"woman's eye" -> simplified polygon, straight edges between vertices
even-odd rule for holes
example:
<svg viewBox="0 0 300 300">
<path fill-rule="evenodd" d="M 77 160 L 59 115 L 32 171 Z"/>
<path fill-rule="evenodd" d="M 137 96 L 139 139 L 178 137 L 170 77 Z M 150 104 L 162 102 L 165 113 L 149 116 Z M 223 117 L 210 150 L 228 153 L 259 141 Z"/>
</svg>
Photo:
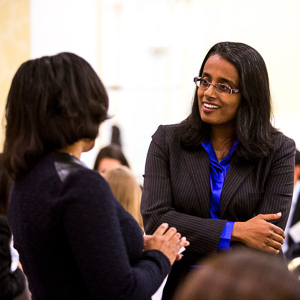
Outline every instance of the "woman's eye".
<svg viewBox="0 0 300 300">
<path fill-rule="evenodd" d="M 219 88 L 223 91 L 229 91 L 231 88 L 225 85 L 221 84 L 219 84 Z"/>
<path fill-rule="evenodd" d="M 201 83 L 203 86 L 208 86 L 209 84 L 209 82 L 207 80 L 203 79 L 202 78 Z"/>
</svg>

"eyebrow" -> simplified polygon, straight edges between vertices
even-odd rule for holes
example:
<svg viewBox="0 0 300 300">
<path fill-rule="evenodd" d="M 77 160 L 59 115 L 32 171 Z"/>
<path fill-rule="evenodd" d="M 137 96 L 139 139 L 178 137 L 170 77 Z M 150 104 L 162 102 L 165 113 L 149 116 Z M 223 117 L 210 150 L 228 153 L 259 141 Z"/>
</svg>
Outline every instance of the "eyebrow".
<svg viewBox="0 0 300 300">
<path fill-rule="evenodd" d="M 230 83 L 228 84 L 235 86 L 233 87 L 237 87 L 237 85 L 232 81 L 228 79 L 221 77 L 222 78 L 218 78 L 218 82 L 219 81 L 218 83 L 223 83 L 225 82 Z M 203 72 L 202 77 L 205 76 L 209 77 L 210 79 L 211 77 L 211 75 L 207 73 Z"/>
</svg>

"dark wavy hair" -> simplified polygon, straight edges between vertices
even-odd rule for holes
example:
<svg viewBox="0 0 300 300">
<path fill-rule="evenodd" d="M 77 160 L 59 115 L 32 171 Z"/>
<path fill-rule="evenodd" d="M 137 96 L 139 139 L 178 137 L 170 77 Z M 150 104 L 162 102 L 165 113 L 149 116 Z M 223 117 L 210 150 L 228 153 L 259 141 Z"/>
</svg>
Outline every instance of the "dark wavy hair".
<svg viewBox="0 0 300 300">
<path fill-rule="evenodd" d="M 236 152 L 239 157 L 248 160 L 255 160 L 260 157 L 268 155 L 273 146 L 273 134 L 275 130 L 271 123 L 272 109 L 268 73 L 265 63 L 261 55 L 254 49 L 246 44 L 233 42 L 221 42 L 214 45 L 208 52 L 204 59 L 199 72 L 199 76 L 202 76 L 203 71 L 205 64 L 209 57 L 214 55 L 218 55 L 229 62 L 234 65 L 237 70 L 240 80 L 241 102 L 237 112 L 236 129 L 236 135 L 239 141 L 238 147 Z M 180 144 L 183 148 L 190 151 L 197 150 L 203 141 L 210 139 L 210 125 L 202 121 L 199 111 L 197 92 L 196 87 L 193 101 L 191 114 L 179 125 Z"/>
<path fill-rule="evenodd" d="M 72 144 L 84 138 L 95 140 L 97 136 L 100 123 L 107 119 L 108 97 L 104 86 L 94 70 L 86 60 L 72 53 L 65 52 L 52 56 L 45 56 L 34 60 L 30 60 L 22 64 L 13 78 L 6 104 L 6 136 L 3 154 L 4 166 L 14 180 L 28 171 L 41 157 L 50 152 Z"/>
<path fill-rule="evenodd" d="M 117 144 L 111 144 L 101 149 L 98 154 L 95 161 L 94 166 L 94 170 L 98 170 L 99 165 L 101 160 L 104 158 L 108 158 L 115 159 L 119 161 L 120 161 L 121 165 L 125 166 L 129 168 L 130 168 L 129 164 L 125 156 L 122 151 L 121 147 Z"/>
</svg>

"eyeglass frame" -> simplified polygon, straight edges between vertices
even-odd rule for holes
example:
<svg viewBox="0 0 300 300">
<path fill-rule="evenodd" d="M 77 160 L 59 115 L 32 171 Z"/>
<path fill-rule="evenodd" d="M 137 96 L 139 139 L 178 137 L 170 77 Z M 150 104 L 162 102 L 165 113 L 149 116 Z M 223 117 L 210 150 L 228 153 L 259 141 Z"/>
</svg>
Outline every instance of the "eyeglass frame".
<svg viewBox="0 0 300 300">
<path fill-rule="evenodd" d="M 207 81 L 209 85 L 208 86 L 205 90 L 206 91 L 211 85 L 213 86 L 215 91 L 219 94 L 222 94 L 222 91 L 221 93 L 217 91 L 217 87 L 216 84 L 214 84 L 210 82 L 206 79 L 204 79 L 201 77 L 194 77 L 193 81 L 199 89 L 201 85 L 201 80 L 203 80 Z M 240 92 L 240 90 L 238 89 L 232 89 L 228 87 L 229 91 L 228 93 L 226 92 L 223 93 L 227 94 L 235 94 Z M 197 82 L 200 81 L 200 83 L 198 87 Z M 219 84 L 221 83 L 216 83 Z"/>
</svg>

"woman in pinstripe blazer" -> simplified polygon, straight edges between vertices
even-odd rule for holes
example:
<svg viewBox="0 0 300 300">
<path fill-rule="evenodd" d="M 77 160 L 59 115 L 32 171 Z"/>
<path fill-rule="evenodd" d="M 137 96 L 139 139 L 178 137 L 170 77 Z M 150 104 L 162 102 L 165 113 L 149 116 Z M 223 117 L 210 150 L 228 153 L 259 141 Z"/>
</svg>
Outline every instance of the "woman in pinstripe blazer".
<svg viewBox="0 0 300 300">
<path fill-rule="evenodd" d="M 169 276 L 164 291 L 163 299 L 170 299 L 178 283 L 192 268 L 202 258 L 219 251 L 229 250 L 237 246 L 248 247 L 275 254 L 280 252 L 285 236 L 283 231 L 287 222 L 293 190 L 293 178 L 295 147 L 294 141 L 277 131 L 271 124 L 271 103 L 268 74 L 263 58 L 254 48 L 241 43 L 223 42 L 215 45 L 209 50 L 200 68 L 199 77 L 195 77 L 196 89 L 191 113 L 182 123 L 174 125 L 160 126 L 152 137 L 147 157 L 144 179 L 144 187 L 141 208 L 146 233 L 151 234 L 160 224 L 165 222 L 174 227 L 191 242 L 182 260 L 175 263 Z"/>
</svg>

